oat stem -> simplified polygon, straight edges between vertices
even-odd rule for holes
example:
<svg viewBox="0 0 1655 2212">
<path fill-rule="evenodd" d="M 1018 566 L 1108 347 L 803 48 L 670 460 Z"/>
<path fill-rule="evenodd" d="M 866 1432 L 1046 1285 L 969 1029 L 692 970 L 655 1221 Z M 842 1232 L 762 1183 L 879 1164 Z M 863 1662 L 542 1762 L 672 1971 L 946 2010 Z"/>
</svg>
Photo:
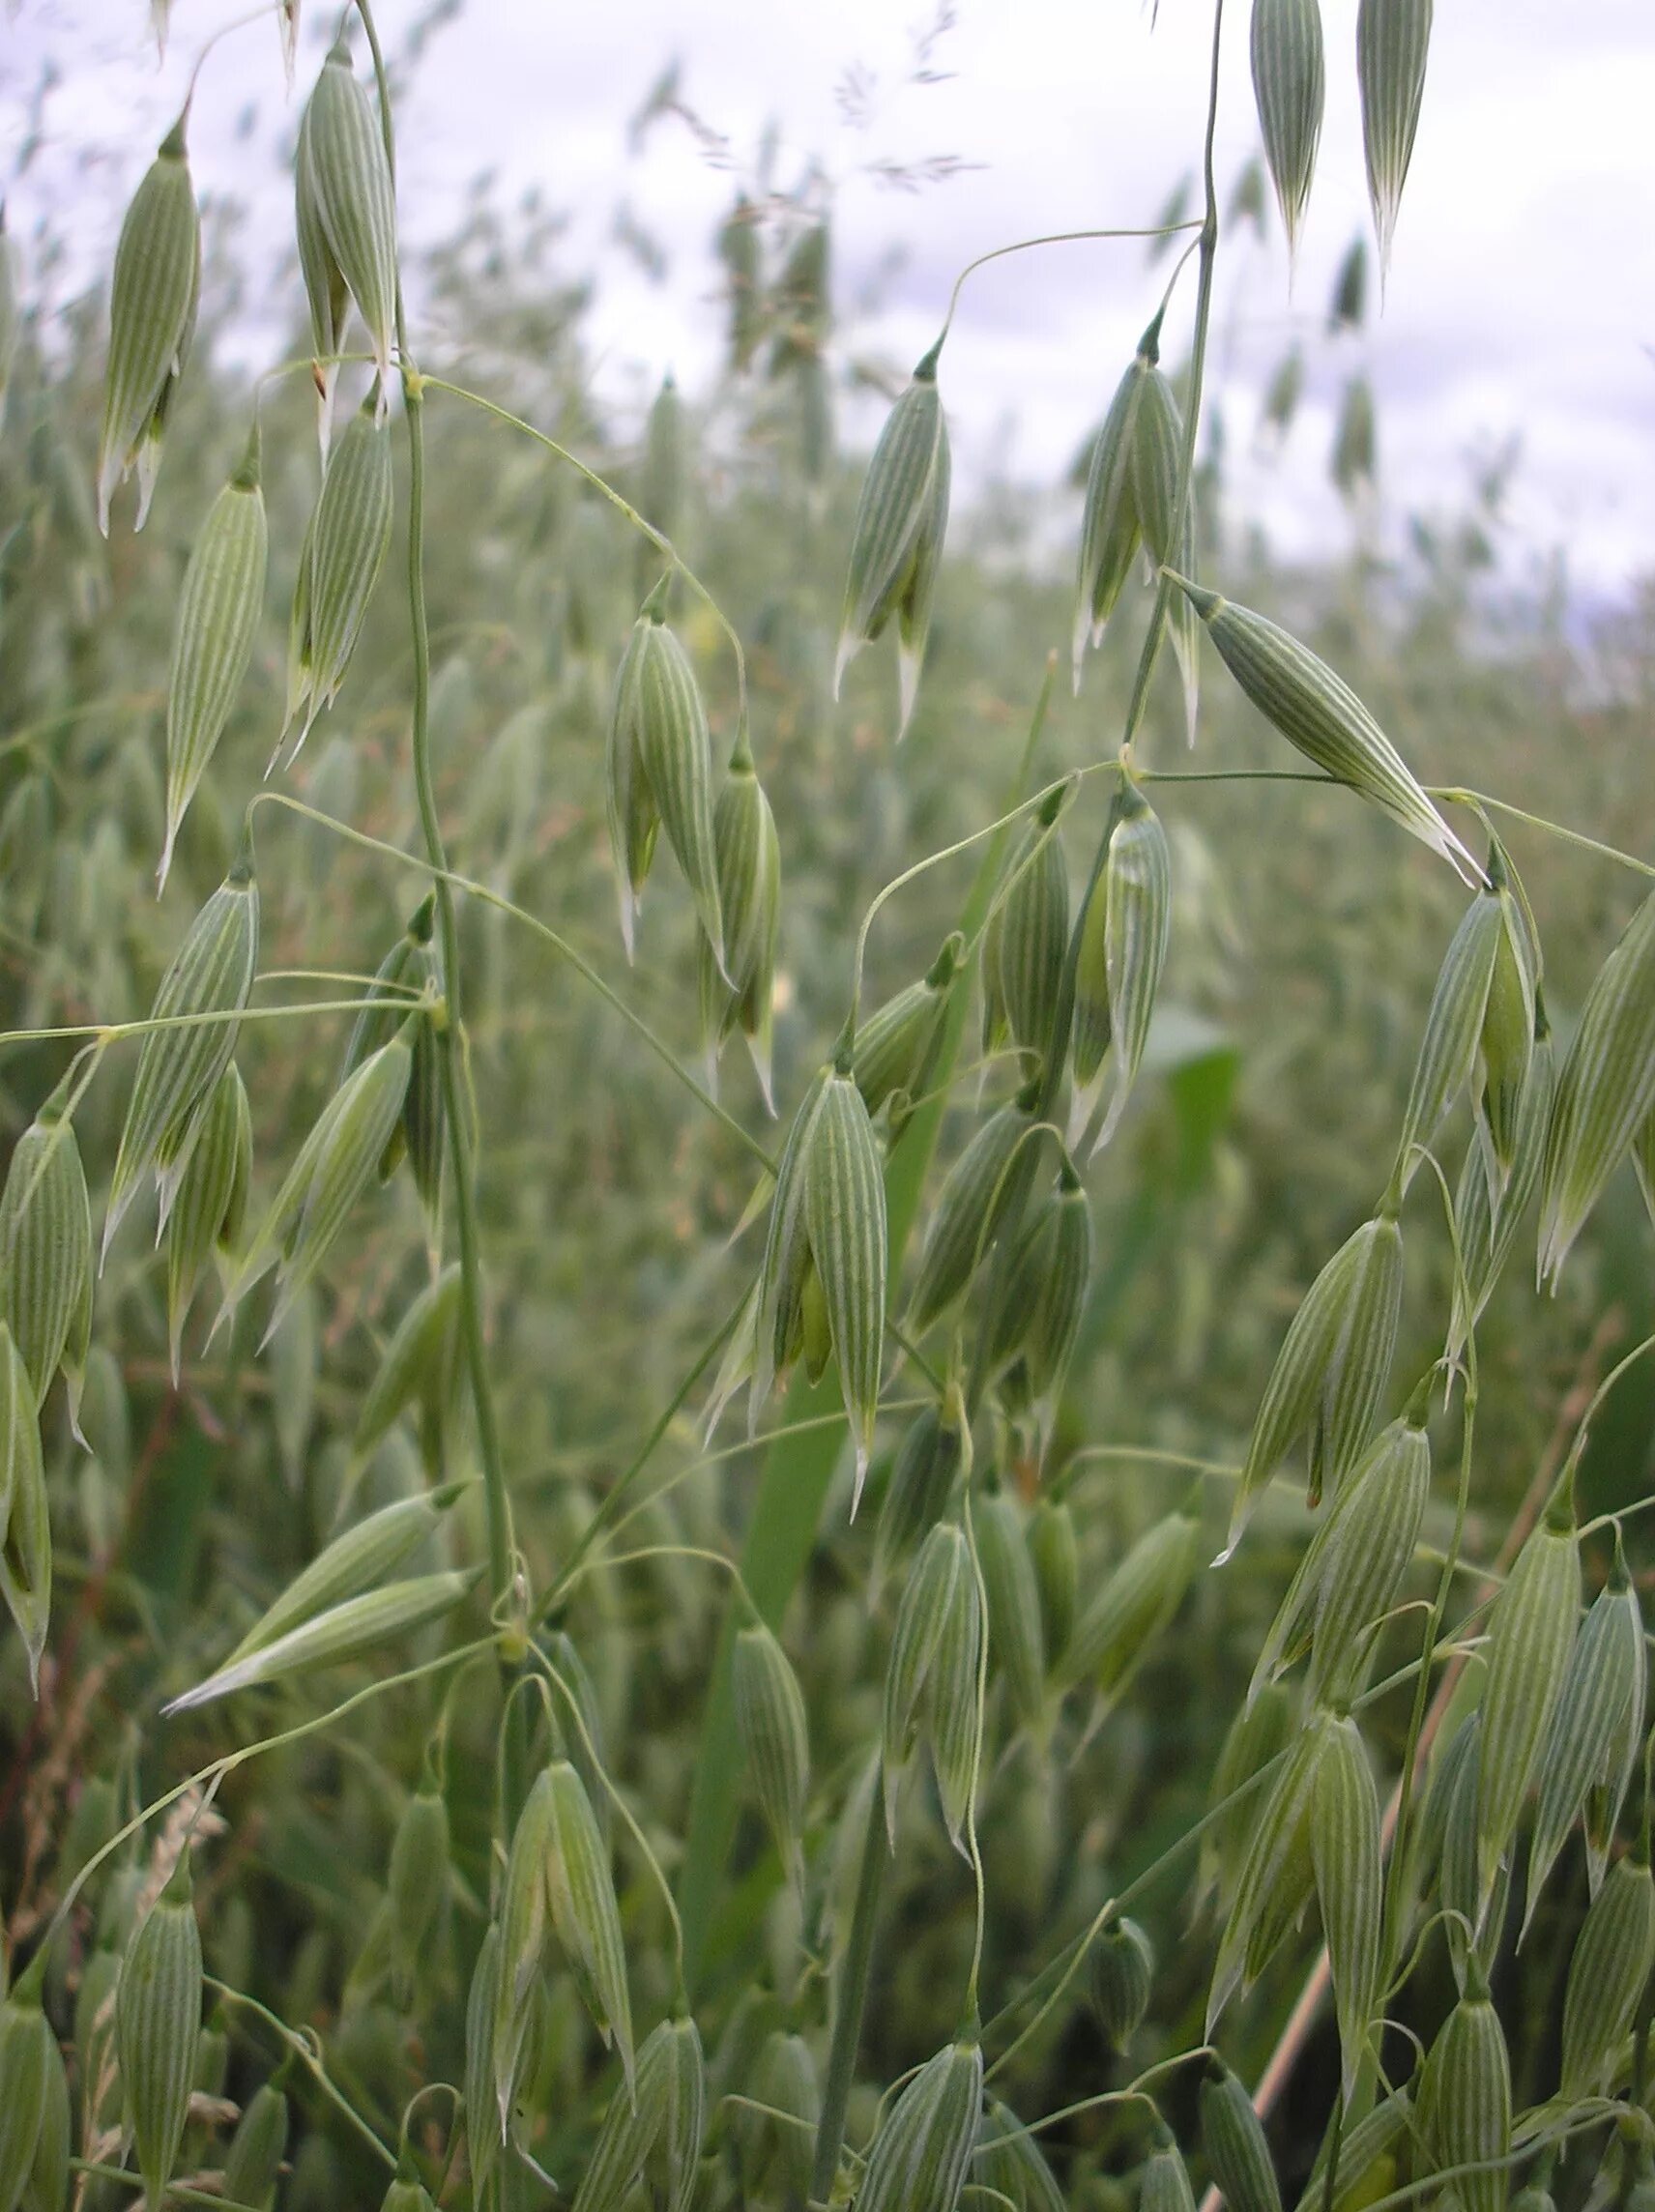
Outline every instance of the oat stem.
<svg viewBox="0 0 1655 2212">
<path fill-rule="evenodd" d="M 407 578 L 414 655 L 411 745 L 418 806 L 428 859 L 436 884 L 443 983 L 449 1018 L 434 1030 L 460 1253 L 461 1323 L 485 1493 L 489 1582 L 496 1605 L 507 1596 L 512 1581 L 512 1540 L 510 1505 L 483 1337 L 483 1295 L 474 1172 L 466 1142 L 467 1121 L 456 1064 L 456 1043 L 462 1018 L 456 917 L 431 769 L 429 738 L 430 650 L 423 578 L 424 460 L 421 379 L 409 353 L 403 287 L 398 264 L 393 310 L 410 463 L 407 537 Z M 387 161 L 394 180 L 395 151 L 389 81 L 370 0 L 354 0 L 370 50 Z"/>
</svg>

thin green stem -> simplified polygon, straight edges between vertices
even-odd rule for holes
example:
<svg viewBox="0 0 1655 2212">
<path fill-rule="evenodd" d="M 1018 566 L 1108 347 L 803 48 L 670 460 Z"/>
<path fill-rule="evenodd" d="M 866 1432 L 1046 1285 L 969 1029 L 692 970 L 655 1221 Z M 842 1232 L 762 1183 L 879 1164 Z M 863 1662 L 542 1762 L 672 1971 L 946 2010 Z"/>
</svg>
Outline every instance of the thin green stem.
<svg viewBox="0 0 1655 2212">
<path fill-rule="evenodd" d="M 933 357 L 940 352 L 948 335 L 964 284 L 975 271 L 999 259 L 1043 247 L 1077 242 L 1159 239 L 1201 227 L 1198 218 L 1158 226 L 1090 228 L 1040 235 L 1007 244 L 986 251 L 967 263 L 955 277 L 941 332 L 930 350 Z"/>
<path fill-rule="evenodd" d="M 293 2028 L 256 1999 L 210 1974 L 203 1976 L 206 1986 L 218 1994 L 219 1998 L 255 2016 L 276 2033 L 282 2045 L 305 2065 L 325 2097 L 382 2162 L 394 2172 L 397 2164 L 395 2156 L 339 2090 L 327 2072 L 317 2049 L 304 2033 Z"/>
<path fill-rule="evenodd" d="M 768 1173 L 774 1175 L 775 1163 L 762 1145 L 713 1097 L 677 1059 L 669 1047 L 568 941 L 530 912 L 488 886 L 348 825 L 278 791 L 265 790 L 256 795 L 249 809 L 271 803 L 328 829 L 347 842 L 423 869 L 437 884 L 457 889 L 508 915 L 551 946 L 640 1037 L 684 1088 L 732 1134 Z"/>
<path fill-rule="evenodd" d="M 403 289 L 397 270 L 394 314 L 410 467 L 407 537 L 407 583 L 413 643 L 412 758 L 417 800 L 428 860 L 436 882 L 443 988 L 448 1002 L 448 1018 L 434 1027 L 460 1255 L 460 1319 L 484 1484 L 490 1586 L 497 1606 L 507 1597 L 511 1585 L 513 1549 L 509 1499 L 483 1335 L 483 1295 L 474 1171 L 467 1145 L 468 1121 L 456 1062 L 462 1017 L 457 922 L 431 768 L 429 734 L 430 647 L 423 576 L 425 473 L 421 380 L 409 352 Z M 389 80 L 370 0 L 355 0 L 372 58 L 388 166 L 395 177 L 395 150 Z"/>
<path fill-rule="evenodd" d="M 565 447 L 516 414 L 470 389 L 433 376 L 423 379 L 428 387 L 469 403 L 537 442 L 560 460 L 574 470 L 622 514 L 628 524 L 650 541 L 706 605 L 731 645 L 738 679 L 738 729 L 745 730 L 747 717 L 747 688 L 744 652 L 739 634 L 711 592 L 677 551 L 671 540 L 653 526 L 600 475 Z"/>
<path fill-rule="evenodd" d="M 1484 793 L 1458 787 L 1427 787 L 1428 796 L 1444 802 L 1490 808 L 1594 855 L 1634 870 L 1647 877 L 1655 877 L 1655 864 L 1644 861 L 1611 845 Z"/>
<path fill-rule="evenodd" d="M 668 1402 L 631 1463 L 609 1490 L 582 1529 L 541 1613 L 544 1619 L 561 1604 L 593 1548 L 616 1518 L 633 1484 L 640 1478 L 698 1381 L 720 1352 L 739 1322 L 746 1299 L 742 1296 L 702 1349 Z"/>
</svg>

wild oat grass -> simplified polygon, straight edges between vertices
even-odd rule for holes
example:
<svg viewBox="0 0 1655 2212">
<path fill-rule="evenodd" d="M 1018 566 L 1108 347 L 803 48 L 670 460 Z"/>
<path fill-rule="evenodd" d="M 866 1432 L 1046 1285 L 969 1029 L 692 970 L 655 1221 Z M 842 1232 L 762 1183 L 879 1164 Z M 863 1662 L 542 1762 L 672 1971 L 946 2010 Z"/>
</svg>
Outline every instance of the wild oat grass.
<svg viewBox="0 0 1655 2212">
<path fill-rule="evenodd" d="M 1216 13 L 1197 215 L 994 247 L 969 265 L 863 470 L 837 452 L 830 407 L 846 379 L 823 191 L 744 175 L 721 233 L 730 364 L 715 406 L 655 379 L 625 444 L 586 399 L 579 295 L 548 276 L 549 235 L 479 200 L 466 234 L 414 264 L 396 231 L 394 108 L 371 5 L 355 0 L 302 108 L 293 169 L 295 352 L 249 390 L 195 353 L 202 228 L 180 119 L 128 212 L 101 326 L 47 336 L 10 247 L 0 267 L 1 1101 L 13 1146 L 0 1214 L 0 2212 L 148 2204 L 718 2212 L 721 2206 L 1193 2210 L 1199 2186 L 1244 2211 L 1641 2200 L 1652 2167 L 1646 1577 L 1649 1162 L 1655 1158 L 1654 807 L 1635 742 L 1655 652 L 1628 626 L 1586 709 L 1562 627 L 1482 654 L 1473 618 L 1498 485 L 1455 525 L 1420 519 L 1411 589 L 1384 597 L 1367 557 L 1316 579 L 1274 569 L 1229 509 L 1206 371 L 1234 230 L 1267 223 L 1262 165 L 1220 192 L 1211 149 L 1233 85 Z M 1038 566 L 1058 497 L 950 520 L 944 373 L 959 291 L 985 260 L 1090 241 L 1120 267 L 1179 242 L 1132 361 L 1096 364 L 1100 423 L 1075 472 L 1069 591 Z M 1319 145 L 1326 72 L 1351 68 L 1313 0 L 1256 0 L 1249 40 L 1260 133 L 1290 240 L 1314 219 L 1317 166 L 1364 160 L 1383 273 L 1427 87 L 1430 0 L 1361 0 L 1354 44 L 1364 147 Z M 1265 393 L 1263 431 L 1289 437 L 1306 378 L 1343 377 L 1332 476 L 1361 516 L 1385 393 L 1327 356 L 1370 313 L 1362 239 L 1341 261 L 1324 344 L 1296 338 Z M 149 538 L 104 539 L 114 487 L 135 466 Z"/>
</svg>

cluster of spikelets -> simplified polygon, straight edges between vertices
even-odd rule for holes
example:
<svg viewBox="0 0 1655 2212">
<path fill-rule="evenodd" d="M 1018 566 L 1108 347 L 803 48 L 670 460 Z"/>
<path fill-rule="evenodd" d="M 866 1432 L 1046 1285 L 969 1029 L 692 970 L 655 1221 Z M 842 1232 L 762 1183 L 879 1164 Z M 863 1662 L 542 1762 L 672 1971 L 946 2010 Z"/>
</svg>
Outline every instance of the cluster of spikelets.
<svg viewBox="0 0 1655 2212">
<path fill-rule="evenodd" d="M 1582 1621 L 1573 1458 L 1487 1614 L 1481 1700 L 1439 1761 L 1418 1835 L 1446 1919 L 1461 1994 L 1410 2083 L 1355 2111 L 1407 1930 L 1384 1881 L 1385 1820 L 1357 1718 L 1383 1626 L 1415 1556 L 1431 1485 L 1427 1385 L 1453 1375 L 1537 1192 L 1542 1274 L 1553 1280 L 1611 1173 L 1630 1152 L 1655 1183 L 1655 895 L 1639 911 L 1594 984 L 1562 1071 L 1554 1073 L 1537 930 L 1505 854 L 1476 863 L 1358 699 L 1287 633 L 1193 580 L 1190 435 L 1158 362 L 1158 313 L 1118 389 L 1093 451 L 1080 551 L 1075 660 L 1100 633 L 1141 551 L 1159 576 L 1193 728 L 1203 629 L 1254 705 L 1312 762 L 1429 844 L 1474 888 L 1435 990 L 1392 1172 L 1375 1210 L 1311 1286 L 1268 1381 L 1236 1491 L 1231 1546 L 1284 1455 L 1303 1438 L 1321 1521 L 1270 1632 L 1215 1784 L 1213 1872 L 1225 1907 L 1206 2024 L 1262 1971 L 1314 1897 L 1327 1946 L 1350 2122 L 1339 2158 L 1340 2205 L 1406 2168 L 1474 2212 L 1497 2212 L 1515 2141 L 1507 2049 L 1488 1990 L 1525 1806 L 1533 1795 L 1524 1925 L 1573 1829 L 1584 1827 L 1593 1900 L 1572 1959 L 1563 2012 L 1562 2098 L 1612 2095 L 1655 1952 L 1646 1803 L 1631 1855 L 1612 1854 L 1644 1743 L 1646 1666 L 1640 1604 L 1621 1558 Z M 1166 833 L 1124 762 L 1101 846 L 1073 913 L 1059 785 L 1031 806 L 977 943 L 951 936 L 927 974 L 844 1031 L 797 1109 L 773 1178 L 763 1260 L 714 1393 L 714 1412 L 745 1381 L 755 1417 L 785 1369 L 837 1370 L 861 1483 L 873 1445 L 889 1322 L 886 1160 L 940 1070 L 951 997 L 980 964 L 985 1053 L 1015 1056 L 1021 1087 L 966 1144 L 938 1195 L 903 1317 L 911 1338 L 947 1328 L 944 1382 L 897 1444 L 875 1542 L 874 1581 L 902 1576 L 878 1753 L 851 1817 L 879 1802 L 893 1843 L 902 1784 L 923 1745 L 949 1837 L 970 1857 L 991 1668 L 1019 1725 L 1040 1736 L 1071 1688 L 1116 1701 L 1198 1571 L 1200 1518 L 1193 1500 L 1154 1525 L 1083 1604 L 1072 1507 L 1051 1489 L 1029 1516 L 996 1477 L 973 1485 L 973 1424 L 985 1392 L 1043 1448 L 1074 1349 L 1093 1261 L 1081 1159 L 1117 1128 L 1142 1062 L 1168 946 L 1172 872 Z M 275 1266 L 274 1328 L 323 1266 L 359 1197 L 407 1155 L 438 1255 L 449 1096 L 436 1046 L 447 1014 L 428 902 L 384 960 L 326 1109 L 249 1235 L 250 1116 L 234 1051 L 257 969 L 259 917 L 250 836 L 166 970 L 140 1050 L 109 1196 L 103 1247 L 147 1180 L 155 1185 L 173 1357 L 204 1273 L 222 1269 L 225 1315 Z M 699 2029 L 682 2002 L 638 2041 L 609 1836 L 614 1809 L 590 1682 L 566 1636 L 537 1644 L 551 1749 L 510 1829 L 466 2009 L 463 2106 L 474 2197 L 516 2139 L 551 1962 L 561 1961 L 623 2075 L 573 2198 L 576 2212 L 614 2212 L 637 2191 L 675 2212 L 695 2199 L 712 2100 Z M 342 681 L 392 530 L 387 393 L 398 342 L 393 192 L 380 123 L 341 43 L 330 53 L 299 131 L 298 236 L 318 364 L 325 473 L 294 597 L 287 722 L 303 736 Z M 742 717 L 721 784 L 694 667 L 666 620 L 670 576 L 649 596 L 620 662 L 608 739 L 608 808 L 627 948 L 660 829 L 695 900 L 702 1026 L 711 1055 L 740 1025 L 769 1098 L 780 849 Z M 0 1583 L 37 1671 L 47 1632 L 51 1553 L 38 1416 L 58 1372 L 78 1408 L 97 1269 L 71 1074 L 17 1145 L 0 1207 Z M 95 1994 L 112 2001 L 113 2049 L 87 2152 L 132 2146 L 152 2212 L 177 2179 L 199 2063 L 204 1971 L 184 1837 Z M 459 1499 L 453 1483 L 375 1512 L 332 1541 L 207 1678 L 173 1702 L 186 1708 L 380 1648 L 457 1606 L 476 1575 L 400 1573 Z M 201 248 L 181 118 L 131 208 L 117 256 L 99 502 L 135 466 L 143 517 L 194 318 Z M 1063 2201 L 1034 2137 L 986 2088 L 972 2006 L 957 2034 L 906 2080 L 848 2179 L 862 2212 L 953 2212 L 970 2184 L 1026 2212 Z M 902 729 L 914 712 L 949 499 L 936 348 L 923 359 L 874 453 L 855 526 L 837 667 L 897 620 Z M 162 866 L 247 670 L 268 553 L 256 431 L 200 538 L 182 589 L 169 705 Z M 54 2212 L 68 2193 L 73 2128 L 63 2054 L 41 2008 L 45 1944 L 0 2006 L 0 2212 Z M 1402 1310 L 1402 1205 L 1455 1099 L 1471 1091 L 1476 1131 L 1453 1203 L 1458 1262 L 1442 1358 L 1383 1428 Z M 800 1893 L 814 1838 L 805 1703 L 781 1644 L 756 1617 L 734 1637 L 734 1717 L 754 1794 Z M 1266 156 L 1292 240 L 1311 189 L 1323 90 L 1318 0 L 1255 0 L 1251 52 Z M 1370 186 L 1386 256 L 1422 89 L 1431 0 L 1362 0 L 1357 45 Z M 801 2155 L 824 2107 L 809 2045 L 790 2028 L 772 2033 L 752 2067 L 751 2181 L 801 2197 L 844 2186 L 836 2139 L 826 2175 Z M 363 1455 L 411 1406 L 439 1419 L 455 1383 L 461 1279 L 436 1271 L 392 1336 L 352 1440 Z M 396 1830 L 385 1927 L 410 1971 L 450 1888 L 448 1814 L 430 1775 Z M 1198 2096 L 1206 2167 L 1235 2212 L 1280 2212 L 1268 2146 L 1241 2082 L 1208 2054 Z M 1155 1962 L 1144 1929 L 1114 1906 L 1093 1928 L 1092 1994 L 1106 2032 L 1123 2049 L 1146 2017 Z M 222 2195 L 247 2207 L 270 2202 L 287 2137 L 286 2096 L 275 2081 L 250 2099 L 223 2168 Z M 334 383 L 353 305 L 374 354 L 376 390 L 333 440 Z M 1140 2188 L 1147 2212 L 1192 2212 L 1189 2172 L 1158 2121 Z M 405 2148 L 385 2204 L 411 2212 L 431 2201 Z M 1638 2132 L 1623 2151 L 1627 2187 L 1650 2167 Z M 1306 1661 L 1297 1721 L 1280 1677 Z M 807 320 L 787 343 L 820 366 Z M 969 1368 L 961 1317 L 980 1292 Z"/>
</svg>

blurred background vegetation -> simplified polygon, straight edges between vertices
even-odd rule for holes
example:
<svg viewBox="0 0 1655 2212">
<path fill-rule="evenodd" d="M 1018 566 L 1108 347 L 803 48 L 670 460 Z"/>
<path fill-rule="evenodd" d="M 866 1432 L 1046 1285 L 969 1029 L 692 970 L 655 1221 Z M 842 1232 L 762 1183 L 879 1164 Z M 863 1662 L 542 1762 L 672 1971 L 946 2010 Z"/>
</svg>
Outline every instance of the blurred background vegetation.
<svg viewBox="0 0 1655 2212">
<path fill-rule="evenodd" d="M 585 397 L 587 292 L 561 267 L 556 221 L 479 195 L 413 276 L 424 364 L 522 413 L 592 463 L 673 535 L 747 646 L 753 741 L 782 836 L 776 1095 L 784 1118 L 843 1020 L 855 922 L 880 886 L 924 854 L 979 828 L 1004 803 L 1048 654 L 1067 644 L 1078 484 L 999 485 L 955 515 L 915 726 L 891 746 L 893 673 L 883 649 L 864 654 L 836 708 L 827 688 L 860 455 L 843 448 L 835 417 L 858 378 L 834 318 L 829 230 L 787 199 L 733 210 L 711 255 L 731 314 L 730 362 L 717 386 L 680 400 L 682 467 L 652 464 L 645 423 L 599 418 Z M 1174 846 L 1175 925 L 1149 1068 L 1118 1137 L 1089 1173 L 1098 1262 L 1047 1476 L 1074 1504 L 1088 1589 L 1191 1485 L 1190 1472 L 1147 1455 L 1238 1460 L 1263 1382 L 1302 1290 L 1383 1183 L 1437 966 L 1462 895 L 1444 869 L 1345 793 L 1292 782 L 1190 782 L 1153 788 Z M 248 1714 L 225 1707 L 158 1724 L 163 1701 L 213 1665 L 343 1513 L 405 1494 L 429 1478 L 412 1429 L 397 1428 L 362 1470 L 352 1463 L 354 1413 L 426 1263 L 418 1209 L 404 1179 L 365 1208 L 333 1266 L 261 1358 L 260 1314 L 204 1348 L 206 1311 L 191 1320 L 179 1389 L 165 1364 L 162 1273 L 135 1214 L 114 1244 L 99 1291 L 87 1424 L 92 1452 L 48 1410 L 58 1591 L 40 1703 L 15 1638 L 0 1643 L 0 1902 L 14 1941 L 39 1927 L 81 1859 L 138 1802 L 230 1745 Z M 152 895 L 162 811 L 163 684 L 180 577 L 207 507 L 243 449 L 253 393 L 225 337 L 251 286 L 278 291 L 232 224 L 212 231 L 200 334 L 146 533 L 99 538 L 88 493 L 102 380 L 105 301 L 98 290 L 24 327 L 7 402 L 0 468 L 0 1022 L 8 1032 L 142 1015 L 187 919 L 219 881 L 280 713 L 285 609 L 317 475 L 312 402 L 304 373 L 267 389 L 271 592 L 257 655 L 164 895 Z M 490 1349 L 520 1536 L 537 1582 L 564 1554 L 750 1277 L 751 1160 L 546 945 L 472 900 L 463 915 L 471 1068 L 480 1126 Z M 435 760 L 454 867 L 560 930 L 690 1063 L 697 1057 L 693 917 L 675 878 L 651 883 L 636 969 L 626 972 L 603 820 L 603 736 L 612 673 L 642 594 L 654 580 L 620 517 L 533 445 L 457 400 L 432 395 L 429 584 Z M 1426 781 L 1469 784 L 1639 853 L 1655 851 L 1648 711 L 1655 697 L 1655 588 L 1588 621 L 1560 587 L 1549 599 L 1512 591 L 1502 563 L 1501 477 L 1378 551 L 1370 516 L 1376 422 L 1351 401 L 1334 466 L 1350 497 L 1350 543 L 1312 568 L 1287 568 L 1227 501 L 1222 394 L 1201 458 L 1202 573 L 1314 642 L 1370 704 Z M 487 1669 L 467 1674 L 442 1710 L 455 1877 L 434 1938 L 407 1957 L 383 1918 L 384 1869 L 397 1821 L 433 1741 L 431 1703 L 419 1688 L 231 1777 L 221 1836 L 197 1877 L 210 1966 L 292 2023 L 314 2024 L 339 2083 L 383 2133 L 421 2080 L 460 2078 L 463 1994 L 482 1927 L 497 1693 Z M 984 1808 L 991 2009 L 1014 1996 L 1064 1937 L 1199 1817 L 1240 1690 L 1309 1526 L 1285 1490 L 1224 1570 L 1200 1576 L 1128 1696 L 1096 1727 L 1072 1698 L 1048 1746 L 1011 1739 L 1002 1716 Z M 1492 1559 L 1572 1393 L 1652 1325 L 1651 1233 L 1629 1172 L 1602 1206 L 1555 1299 L 1537 1299 L 1523 1253 L 1488 1310 L 1470 1556 Z M 671 1872 L 680 1849 L 725 1578 L 681 1557 L 600 1570 L 583 1584 L 564 1622 L 594 1684 L 619 1783 Z M 800 1665 L 821 1803 L 836 1812 L 874 1736 L 894 1596 L 868 1583 L 884 1464 L 849 1521 L 844 1468 L 783 1638 Z M 351 995 L 280 972 L 371 974 L 423 888 L 403 870 L 292 815 L 260 809 L 259 878 L 265 904 L 259 1004 Z M 937 2045 L 973 1939 L 970 1880 L 923 1804 L 892 1867 L 860 2078 L 886 2082 Z M 308 804 L 411 851 L 408 612 L 391 572 L 341 694 L 284 785 Z M 1082 2098 L 1198 2037 L 1211 1956 L 1211 1911 L 1184 1861 L 1148 1897 L 1159 1965 L 1148 2017 L 1126 2061 L 1110 2054 L 1077 1988 L 1000 2085 L 1021 2112 Z M 744 1814 L 697 2012 L 732 2087 L 759 2025 L 790 2020 L 808 1931 Z M 1549 1008 L 1564 1040 L 1637 882 L 1593 855 L 1514 825 L 1511 845 L 1545 940 Z M 758 1459 L 732 1419 L 703 1458 L 695 1392 L 653 1465 L 669 1493 L 626 1530 L 639 1545 L 739 1546 Z M 271 1189 L 334 1086 L 351 1016 L 248 1025 L 240 1053 L 255 1113 L 256 1179 Z M 1034 782 L 1113 753 L 1148 594 L 1133 586 L 1077 701 L 1065 663 L 1032 767 Z M 1520 2094 L 1541 2094 L 1583 1892 L 1570 1874 L 1518 1957 L 1501 1963 Z M 1167 670 L 1140 755 L 1155 771 L 1292 765 L 1209 657 L 1196 756 Z M 973 855 L 929 872 L 876 926 L 870 1000 L 922 974 L 956 920 Z M 571 1995 L 555 1997 L 546 2040 L 543 2164 L 578 2166 L 602 2060 Z M 1635 1373 L 1596 1428 L 1586 1474 L 1589 1510 L 1630 1503 L 1655 1482 L 1655 1379 Z M 1451 1262 L 1436 1190 L 1422 1175 L 1406 1218 L 1408 1278 L 1397 1399 L 1435 1353 Z M 289 2206 L 365 2200 L 361 2147 L 325 2106 L 292 2083 L 299 2118 Z M 95 1884 L 54 1961 L 54 2005 L 67 2024 L 90 1960 L 121 1939 L 136 1875 L 125 1859 Z M 1053 2132 L 1048 2147 L 1074 2203 L 1111 2202 L 1143 2146 L 1093 2113 Z M 1256 2080 L 1314 1953 L 1312 1928 L 1225 2023 L 1226 2053 Z M 1306 2171 L 1337 2073 L 1331 2024 L 1312 2037 L 1272 2132 L 1288 2181 Z M 647 2017 L 669 1997 L 659 1902 L 635 1857 L 621 1855 L 636 2000 Z M 71 1047 L 14 1042 L 0 1055 L 0 1127 L 9 1143 L 66 1066 Z M 133 1050 L 114 1051 L 79 1112 L 92 1181 L 107 1181 Z M 734 736 L 734 680 L 715 624 L 682 596 L 677 608 L 725 749 Z M 930 1188 L 1005 1066 L 977 1068 L 973 1019 Z M 1083 784 L 1063 829 L 1076 892 L 1102 825 L 1107 779 Z M 238 2013 L 223 2081 L 237 2099 L 269 2070 L 276 2047 Z M 721 1069 L 731 1111 L 772 1144 L 750 1070 L 733 1048 Z M 268 1695 L 260 1726 L 319 1709 L 320 1690 Z M 1218 1549 L 1227 1485 L 1205 1484 L 1204 1558 Z M 1291 438 L 1291 369 L 1257 434 Z M 1442 1140 L 1450 1179 L 1467 1135 L 1465 1105 Z M 1406 1705 L 1376 1726 L 1393 1771 Z M 469 1503 L 450 1545 L 476 1557 Z M 872 2090 L 853 2109 L 853 2140 L 872 2120 Z"/>
</svg>

